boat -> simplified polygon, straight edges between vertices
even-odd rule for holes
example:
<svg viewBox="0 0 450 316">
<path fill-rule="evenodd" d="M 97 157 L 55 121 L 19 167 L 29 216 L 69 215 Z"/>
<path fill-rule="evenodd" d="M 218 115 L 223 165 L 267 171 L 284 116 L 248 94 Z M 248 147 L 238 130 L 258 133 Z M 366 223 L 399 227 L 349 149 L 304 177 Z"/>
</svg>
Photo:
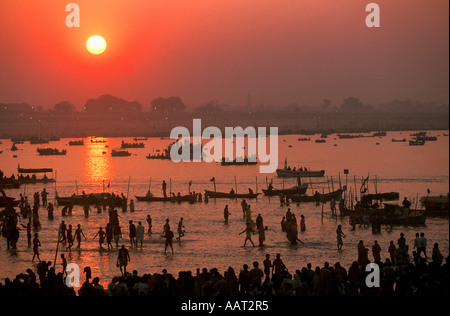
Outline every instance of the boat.
<svg viewBox="0 0 450 316">
<path fill-rule="evenodd" d="M 106 201 L 108 205 L 112 205 L 117 207 L 122 205 L 122 197 L 118 196 L 114 196 L 109 193 L 90 193 L 92 194 L 74 195 L 67 197 L 59 197 L 57 194 L 55 198 L 58 204 L 63 206 L 70 205 L 82 205 L 86 204 L 91 205 L 101 204 L 102 201 Z"/>
<path fill-rule="evenodd" d="M 341 139 L 351 139 L 358 138 L 362 137 L 362 135 L 358 135 L 344 134 L 338 134 L 337 136 Z"/>
<path fill-rule="evenodd" d="M 45 175 L 41 178 L 37 178 L 35 174 L 32 175 L 34 176 L 24 176 L 21 174 L 19 176 L 17 181 L 21 184 L 25 184 L 48 183 L 54 183 L 55 181 L 54 179 L 46 177 L 46 175 Z"/>
<path fill-rule="evenodd" d="M 399 193 L 397 192 L 389 192 L 385 193 L 381 193 L 369 194 L 362 195 L 361 200 L 361 202 L 366 203 L 372 204 L 372 201 L 387 201 L 398 200 L 399 198 Z"/>
<path fill-rule="evenodd" d="M 319 171 L 303 170 L 304 169 L 296 170 L 292 170 L 289 168 L 284 167 L 286 168 L 276 170 L 278 176 L 281 177 L 323 177 L 325 173 L 324 169 Z"/>
<path fill-rule="evenodd" d="M 324 139 L 317 139 L 316 138 L 315 143 L 326 143 L 326 140 Z"/>
<path fill-rule="evenodd" d="M 111 156 L 115 157 L 122 156 L 129 156 L 132 154 L 127 151 L 116 150 L 112 150 L 111 155 Z"/>
<path fill-rule="evenodd" d="M 153 196 L 135 196 L 135 197 L 137 201 L 146 202 L 188 202 L 193 203 L 197 202 L 197 198 L 196 195 L 190 194 L 191 195 L 186 195 L 180 196 L 182 195 L 175 196 L 177 195 L 172 195 L 172 197 L 156 197 L 152 195 Z"/>
<path fill-rule="evenodd" d="M 135 139 L 134 137 L 134 141 L 145 141 L 149 139 L 147 137 L 141 138 L 136 137 Z"/>
<path fill-rule="evenodd" d="M 137 201 L 148 202 L 170 202 L 172 198 L 170 197 L 164 197 L 146 196 L 135 196 L 135 197 Z"/>
<path fill-rule="evenodd" d="M 0 196 L 0 207 L 14 207 L 19 205 L 20 201 L 15 199 L 16 198 L 4 196 Z"/>
<path fill-rule="evenodd" d="M 298 141 L 310 141 L 310 138 L 298 138 Z"/>
<path fill-rule="evenodd" d="M 392 141 L 393 142 L 406 142 L 406 138 L 401 139 L 397 139 L 393 138 Z"/>
<path fill-rule="evenodd" d="M 421 146 L 425 145 L 425 141 L 413 140 L 409 140 L 409 145 L 412 146 Z"/>
<path fill-rule="evenodd" d="M 14 144 L 13 142 L 12 148 L 11 146 L 11 151 L 17 151 L 18 149 L 15 142 Z"/>
<path fill-rule="evenodd" d="M 414 133 L 410 134 L 410 136 L 415 137 L 426 136 L 426 132 L 416 132 L 418 133 Z"/>
<path fill-rule="evenodd" d="M 155 159 L 168 160 L 172 159 L 170 157 L 170 155 L 164 154 L 157 154 L 153 155 L 149 154 L 145 157 L 148 159 Z"/>
<path fill-rule="evenodd" d="M 448 216 L 449 214 L 449 194 L 445 195 L 433 196 L 427 196 L 421 197 L 419 201 L 424 208 L 425 206 L 425 209 L 428 215 L 433 216 L 431 215 L 438 216 L 443 216 L 441 215 Z"/>
<path fill-rule="evenodd" d="M 41 138 L 37 137 L 34 137 L 30 138 L 30 144 L 47 144 L 49 143 L 49 139 Z"/>
<path fill-rule="evenodd" d="M 20 164 L 18 167 L 18 173 L 24 174 L 29 173 L 44 173 L 53 172 L 53 169 L 51 168 L 34 168 L 32 169 L 20 168 Z"/>
<path fill-rule="evenodd" d="M 84 140 L 80 140 L 76 141 L 69 141 L 69 146 L 83 146 L 84 144 Z"/>
<path fill-rule="evenodd" d="M 106 140 L 97 140 L 91 139 L 90 142 L 94 144 L 101 143 L 105 143 L 108 141 Z"/>
<path fill-rule="evenodd" d="M 386 221 L 385 219 L 386 224 L 399 225 L 424 225 L 426 221 L 427 214 L 423 212 L 416 210 L 410 210 L 407 215 L 404 215 L 404 210 L 403 206 L 401 206 L 394 204 L 384 204 L 384 208 L 380 210 L 380 214 L 386 216 Z M 390 213 L 390 218 L 386 215 Z"/>
<path fill-rule="evenodd" d="M 121 149 L 134 148 L 144 148 L 145 146 L 145 144 L 143 143 L 125 143 L 123 140 L 121 144 Z"/>
<path fill-rule="evenodd" d="M 376 137 L 383 137 L 387 135 L 387 133 L 383 131 L 381 131 L 377 132 L 373 133 L 373 135 L 371 136 Z"/>
<path fill-rule="evenodd" d="M 292 201 L 295 202 L 324 202 L 331 201 L 333 198 L 336 202 L 337 201 L 341 200 L 343 191 L 342 189 L 338 189 L 338 190 L 331 192 L 323 194 L 318 193 L 317 191 L 315 195 L 310 196 L 303 194 L 295 194 L 291 196 Z"/>
<path fill-rule="evenodd" d="M 428 136 L 424 135 L 426 136 L 417 136 L 416 139 L 418 141 L 437 141 L 437 137 L 435 136 Z"/>
<path fill-rule="evenodd" d="M 48 155 L 66 155 L 67 151 L 67 150 L 64 149 L 60 151 L 59 149 L 53 148 L 37 148 L 37 153 L 38 151 L 39 155 L 43 155 L 47 156 Z"/>
<path fill-rule="evenodd" d="M 270 187 L 267 189 L 262 189 L 263 192 L 265 196 L 279 196 L 280 194 L 290 196 L 296 194 L 305 194 L 308 187 L 308 185 L 306 184 L 302 184 L 302 185 L 291 187 L 293 188 L 281 189 L 274 189 Z"/>
<path fill-rule="evenodd" d="M 248 158 L 247 157 L 243 158 L 241 157 L 237 159 L 235 159 L 232 161 L 228 160 L 227 158 L 223 158 L 221 162 L 222 167 L 223 166 L 238 165 L 254 165 L 258 164 L 256 157 L 252 157 Z"/>
<path fill-rule="evenodd" d="M 20 188 L 21 183 L 16 179 L 14 178 L 8 178 L 2 177 L 4 178 L 0 179 L 0 189 L 15 189 Z"/>
<path fill-rule="evenodd" d="M 217 192 L 213 191 L 205 190 L 205 196 L 207 196 L 210 198 L 227 198 L 234 199 L 241 198 L 243 199 L 248 198 L 246 199 L 257 198 L 259 194 L 260 193 L 248 193 L 244 194 L 232 193 Z"/>
</svg>

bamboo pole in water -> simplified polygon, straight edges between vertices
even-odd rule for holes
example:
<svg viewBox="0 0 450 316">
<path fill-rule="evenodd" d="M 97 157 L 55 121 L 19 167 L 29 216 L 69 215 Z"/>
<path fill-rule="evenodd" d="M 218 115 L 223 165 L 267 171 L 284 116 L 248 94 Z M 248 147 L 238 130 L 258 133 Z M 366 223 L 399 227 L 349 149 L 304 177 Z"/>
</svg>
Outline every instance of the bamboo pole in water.
<svg viewBox="0 0 450 316">
<path fill-rule="evenodd" d="M 131 176 L 129 176 L 128 186 L 127 191 L 127 201 L 128 199 L 130 186 Z"/>
</svg>

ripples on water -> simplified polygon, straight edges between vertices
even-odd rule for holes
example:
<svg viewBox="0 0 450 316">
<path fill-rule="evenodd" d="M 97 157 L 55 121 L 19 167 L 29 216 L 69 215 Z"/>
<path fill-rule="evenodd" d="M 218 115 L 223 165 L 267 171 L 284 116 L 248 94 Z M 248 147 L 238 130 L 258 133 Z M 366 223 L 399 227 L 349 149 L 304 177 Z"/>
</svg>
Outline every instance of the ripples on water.
<svg viewBox="0 0 450 316">
<path fill-rule="evenodd" d="M 328 261 L 332 264 L 338 261 L 347 268 L 356 257 L 356 245 L 361 239 L 370 247 L 375 239 L 382 245 L 382 256 L 388 257 L 387 248 L 391 239 L 396 241 L 402 231 L 412 249 L 415 232 L 424 232 L 429 241 L 429 254 L 434 242 L 438 242 L 444 255 L 448 254 L 449 225 L 448 218 L 427 218 L 426 227 L 395 227 L 391 233 L 383 229 L 380 235 L 372 235 L 371 229 L 358 228 L 351 232 L 347 218 L 332 218 L 327 203 L 322 216 L 322 206 L 306 203 L 289 206 L 299 220 L 302 213 L 306 219 L 307 231 L 298 235 L 304 243 L 291 247 L 281 229 L 280 222 L 288 207 L 280 207 L 278 197 L 269 198 L 261 196 L 256 200 L 250 200 L 254 218 L 260 212 L 268 229 L 264 249 L 243 244 L 245 236 L 239 234 L 245 227 L 239 200 L 212 199 L 207 203 L 191 204 L 153 203 L 135 202 L 136 212 L 120 213 L 124 236 L 120 244 L 128 245 L 128 220 L 141 221 L 147 229 L 146 214 L 152 215 L 154 235 L 145 237 L 143 249 L 130 249 L 131 261 L 128 271 L 137 270 L 141 273 L 158 272 L 165 268 L 173 274 L 181 270 L 218 267 L 222 272 L 230 266 L 239 270 L 244 263 L 263 262 L 266 252 L 274 256 L 279 252 L 289 271 L 295 271 L 310 262 L 315 266 Z M 38 145 L 18 144 L 17 159 L 9 149 L 12 143 L 2 139 L 1 169 L 8 175 L 16 173 L 18 163 L 24 168 L 54 167 L 57 183 L 46 185 L 51 203 L 54 198 L 55 187 L 61 197 L 77 192 L 111 192 L 129 194 L 130 199 L 137 195 L 144 195 L 149 187 L 151 177 L 151 190 L 157 196 L 161 196 L 161 183 L 164 178 L 176 193 L 186 194 L 189 188 L 188 181 L 193 180 L 191 191 L 201 192 L 214 189 L 209 178 L 216 177 L 217 190 L 227 192 L 238 182 L 238 192 L 246 192 L 249 186 L 260 192 L 272 178 L 275 188 L 295 186 L 295 179 L 280 179 L 274 174 L 259 174 L 257 166 L 237 167 L 203 163 L 173 163 L 169 161 L 149 160 L 144 156 L 164 147 L 171 141 L 158 139 L 147 139 L 145 149 L 128 149 L 133 155 L 129 157 L 110 157 L 110 151 L 119 146 L 121 141 L 134 142 L 125 138 L 109 138 L 107 144 L 90 144 L 87 138 L 83 147 L 68 146 L 68 138 L 44 147 L 68 148 L 67 157 L 39 157 L 36 152 Z M 392 143 L 391 138 L 402 138 L 410 132 L 395 132 L 383 138 L 339 139 L 330 135 L 324 145 L 311 142 L 298 142 L 299 135 L 279 136 L 279 165 L 283 165 L 285 156 L 291 166 L 305 166 L 314 170 L 326 169 L 326 178 L 302 179 L 313 186 L 313 190 L 326 191 L 344 185 L 360 187 L 362 178 L 370 174 L 369 193 L 375 193 L 375 175 L 378 192 L 399 192 L 401 197 L 408 196 L 413 204 L 430 189 L 433 194 L 447 194 L 449 186 L 449 137 L 438 137 L 438 141 L 415 147 L 402 143 Z M 54 221 L 48 221 L 46 210 L 41 207 L 40 213 L 42 228 L 39 232 L 42 245 L 41 259 L 54 261 L 58 227 L 62 219 L 73 226 L 81 225 L 88 240 L 82 242 L 82 251 L 63 252 L 69 262 L 78 263 L 81 267 L 90 266 L 93 274 L 106 283 L 120 271 L 116 267 L 117 249 L 100 251 L 97 240 L 92 240 L 99 226 L 105 226 L 108 219 L 107 211 L 97 215 L 95 209 L 86 220 L 81 206 L 75 206 L 72 216 L 60 217 L 61 207 L 56 207 Z M 26 231 L 22 231 L 17 252 L 6 251 L 6 241 L 3 237 L 0 245 L 1 279 L 21 273 L 31 266 L 32 250 L 26 246 Z M 159 236 L 167 217 L 175 234 L 179 218 L 184 217 L 186 235 L 180 243 L 174 241 L 174 255 L 164 255 L 164 240 Z M 42 190 L 45 185 L 28 185 L 16 190 L 8 190 L 7 195 L 17 197 L 25 191 L 31 203 L 33 192 Z M 335 231 L 338 224 L 342 224 L 345 235 L 343 251 L 337 251 Z M 223 223 L 223 208 L 228 205 L 231 212 L 229 225 Z M 343 169 L 349 169 L 349 175 L 344 175 Z M 253 241 L 257 244 L 258 237 L 254 234 Z M 430 135 L 443 134 L 430 131 Z"/>
</svg>

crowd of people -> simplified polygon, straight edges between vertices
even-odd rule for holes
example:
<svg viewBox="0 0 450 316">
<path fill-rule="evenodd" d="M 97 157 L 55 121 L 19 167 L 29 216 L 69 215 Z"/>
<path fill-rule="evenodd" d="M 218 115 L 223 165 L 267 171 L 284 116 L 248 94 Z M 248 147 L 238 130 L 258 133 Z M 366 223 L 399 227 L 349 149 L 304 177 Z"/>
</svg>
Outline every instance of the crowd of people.
<svg viewBox="0 0 450 316">
<path fill-rule="evenodd" d="M 338 262 L 333 265 L 326 262 L 321 266 L 312 267 L 310 263 L 300 269 L 288 271 L 279 253 L 273 261 L 267 253 L 262 265 L 257 261 L 253 262 L 251 268 L 245 263 L 238 273 L 232 266 L 222 273 L 216 268 L 197 270 L 195 274 L 190 271 L 181 271 L 174 275 L 163 269 L 161 273 L 147 273 L 139 275 L 137 270 L 111 279 L 108 284 L 102 285 L 98 277 L 92 278 L 90 266 L 84 268 L 84 281 L 78 289 L 66 285 L 66 274 L 62 272 L 57 273 L 51 262 L 40 261 L 37 268 L 37 275 L 30 269 L 11 280 L 7 278 L 4 283 L 0 283 L 0 296 L 25 296 L 34 295 L 69 296 L 73 295 L 86 296 L 217 296 L 244 297 L 299 296 L 437 296 L 449 294 L 448 273 L 449 256 L 443 265 L 442 257 L 437 257 L 433 254 L 431 262 L 419 256 L 414 262 L 398 265 L 394 265 L 389 258 L 378 262 L 379 270 L 379 284 L 374 286 L 367 280 L 372 278 L 373 269 L 366 269 L 369 261 L 363 263 L 359 257 L 350 267 L 345 268 Z"/>
<path fill-rule="evenodd" d="M 190 271 L 181 271 L 175 276 L 167 272 L 139 275 L 136 269 L 131 274 L 126 270 L 131 259 L 126 245 L 119 246 L 119 242 L 122 237 L 122 230 L 117 209 L 111 204 L 108 210 L 109 218 L 105 228 L 100 227 L 93 239 L 98 238 L 99 247 L 103 248 L 104 243 L 110 250 L 113 242 L 119 250 L 116 264 L 120 271 L 121 276 L 115 277 L 104 287 L 98 277 L 92 278 L 89 267 L 85 267 L 85 281 L 77 291 L 65 284 L 67 273 L 65 269 L 66 261 L 62 257 L 63 271 L 58 273 L 51 262 L 41 261 L 39 254 L 40 242 L 38 233 L 31 235 L 31 228 L 39 229 L 40 225 L 38 212 L 41 202 L 47 209 L 49 219 L 53 219 L 53 205 L 47 202 L 47 191 L 34 193 L 32 210 L 26 198 L 21 195 L 20 214 L 29 220 L 28 225 L 22 225 L 27 231 L 28 247 L 33 247 L 33 261 L 38 258 L 37 273 L 30 269 L 11 280 L 7 278 L 0 286 L 0 295 L 69 295 L 92 296 L 140 296 L 155 295 L 174 296 L 308 296 L 405 295 L 437 295 L 448 294 L 448 256 L 445 261 L 439 249 L 439 245 L 435 242 L 430 257 L 427 251 L 427 240 L 424 233 L 417 233 L 411 253 L 403 232 L 395 244 L 392 240 L 388 247 L 389 258 L 381 259 L 381 247 L 376 240 L 370 248 L 365 246 L 362 240 L 357 245 L 357 259 L 346 269 L 338 262 L 331 266 L 328 262 L 313 269 L 310 263 L 298 270 L 289 271 L 278 254 L 272 262 L 268 253 L 261 266 L 258 261 L 252 262 L 252 269 L 245 263 L 238 274 L 232 266 L 221 274 L 217 268 L 197 270 L 195 274 Z M 255 246 L 251 235 L 258 234 L 259 247 L 264 247 L 266 226 L 260 213 L 253 223 L 251 206 L 242 199 L 242 218 L 246 224 L 241 234 L 245 234 L 244 246 L 249 242 Z M 281 222 L 281 229 L 292 246 L 302 241 L 298 238 L 299 227 L 301 232 L 306 231 L 305 217 L 301 214 L 299 223 L 289 207 Z M 7 241 L 8 247 L 15 249 L 18 238 L 17 230 L 19 214 L 11 207 L 7 207 L 2 214 L 2 232 Z M 77 249 L 81 248 L 82 238 L 87 239 L 79 223 L 74 229 L 63 220 L 59 226 L 58 239 L 68 251 L 77 242 Z M 149 229 L 145 229 L 141 222 L 128 221 L 130 249 L 141 247 L 145 232 L 152 234 L 152 220 L 149 214 L 146 220 Z M 365 281 L 369 273 L 365 267 L 372 262 L 380 267 L 380 286 L 374 288 L 368 287 Z M 165 238 L 164 254 L 169 249 L 173 252 L 172 240 L 176 237 L 170 227 L 169 219 L 166 219 L 161 237 Z M 342 250 L 344 234 L 339 224 L 336 230 L 338 250 Z M 177 229 L 179 241 L 185 234 L 183 218 L 180 218 Z M 231 214 L 226 204 L 223 215 L 226 224 Z M 85 210 L 85 216 L 89 216 L 90 208 Z M 368 258 L 371 248 L 373 260 Z M 99 206 L 98 213 L 103 210 Z"/>
</svg>

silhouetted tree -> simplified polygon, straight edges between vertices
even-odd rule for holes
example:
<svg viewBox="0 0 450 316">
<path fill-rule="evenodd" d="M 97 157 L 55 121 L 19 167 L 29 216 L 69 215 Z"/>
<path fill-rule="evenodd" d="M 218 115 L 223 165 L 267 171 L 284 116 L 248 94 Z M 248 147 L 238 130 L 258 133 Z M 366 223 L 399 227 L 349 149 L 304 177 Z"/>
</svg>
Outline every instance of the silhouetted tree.
<svg viewBox="0 0 450 316">
<path fill-rule="evenodd" d="M 88 99 L 84 107 L 85 111 L 93 113 L 115 113 L 120 112 L 124 113 L 135 112 L 141 112 L 143 106 L 139 102 L 135 101 L 130 102 L 120 98 L 115 97 L 111 95 L 107 94 L 108 95 L 103 95 L 96 99 Z"/>
<path fill-rule="evenodd" d="M 160 97 L 156 99 L 151 101 L 151 112 L 156 112 L 166 114 L 174 113 L 178 112 L 182 112 L 185 110 L 186 106 L 179 97 L 172 97 L 166 98 Z"/>
<path fill-rule="evenodd" d="M 53 111 L 58 112 L 74 112 L 75 110 L 75 106 L 71 103 L 67 101 L 63 101 L 54 105 L 54 106 L 52 109 Z"/>
<path fill-rule="evenodd" d="M 343 103 L 341 105 L 341 109 L 345 111 L 358 111 L 362 109 L 363 108 L 363 104 L 360 100 L 359 98 L 351 97 L 347 97 L 349 98 L 345 98 Z"/>
</svg>

